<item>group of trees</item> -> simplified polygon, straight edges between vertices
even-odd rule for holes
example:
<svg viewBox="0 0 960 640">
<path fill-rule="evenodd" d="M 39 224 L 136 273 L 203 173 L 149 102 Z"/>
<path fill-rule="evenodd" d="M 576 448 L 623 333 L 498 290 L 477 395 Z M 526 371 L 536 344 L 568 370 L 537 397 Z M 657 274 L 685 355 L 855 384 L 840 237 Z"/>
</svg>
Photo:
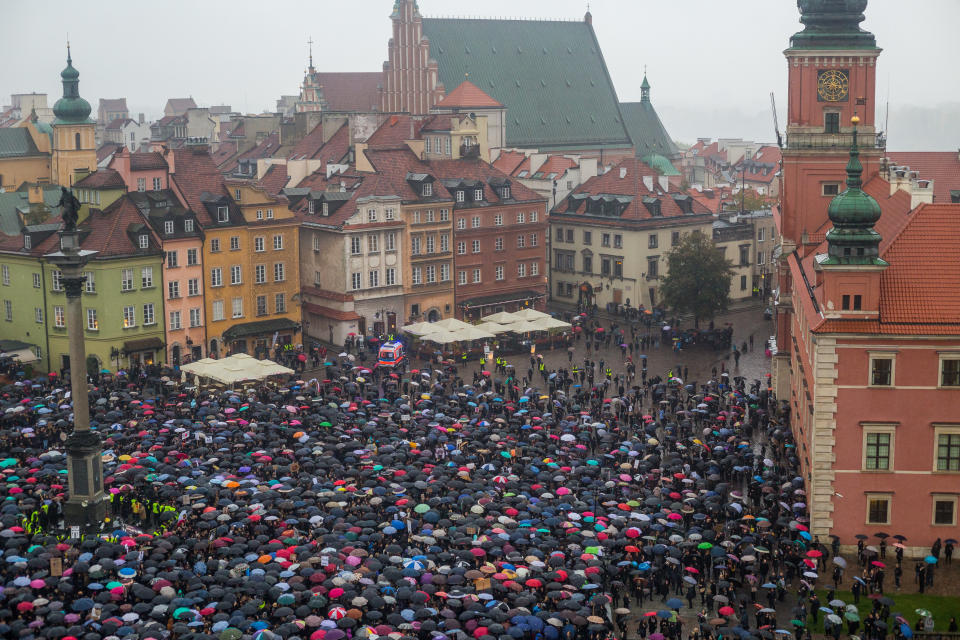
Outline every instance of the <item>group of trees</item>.
<svg viewBox="0 0 960 640">
<path fill-rule="evenodd" d="M 660 296 L 664 305 L 678 314 L 689 314 L 693 316 L 695 326 L 699 326 L 699 321 L 713 318 L 717 314 L 727 310 L 729 303 L 729 294 L 733 273 L 733 263 L 726 259 L 710 237 L 703 233 L 694 232 L 685 235 L 679 244 L 671 250 L 667 257 L 669 270 L 660 285 Z"/>
</svg>

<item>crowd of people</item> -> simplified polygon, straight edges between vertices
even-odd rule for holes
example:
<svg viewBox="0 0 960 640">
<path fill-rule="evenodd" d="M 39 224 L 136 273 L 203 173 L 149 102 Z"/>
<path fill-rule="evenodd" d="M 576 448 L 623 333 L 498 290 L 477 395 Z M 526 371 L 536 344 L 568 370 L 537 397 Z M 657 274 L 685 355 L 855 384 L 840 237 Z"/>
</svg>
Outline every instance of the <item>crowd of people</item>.
<svg viewBox="0 0 960 640">
<path fill-rule="evenodd" d="M 0 497 L 0 637 L 100 640 L 273 640 L 603 640 L 607 638 L 806 638 L 821 612 L 815 589 L 830 589 L 831 575 L 849 583 L 835 544 L 823 544 L 808 532 L 805 492 L 786 415 L 764 386 L 724 372 L 703 384 L 687 385 L 675 370 L 630 375 L 629 362 L 597 365 L 576 343 L 566 367 L 546 368 L 542 360 L 483 363 L 411 363 L 401 369 L 364 368 L 347 354 L 324 353 L 318 372 L 238 390 L 199 387 L 175 377 L 132 381 L 119 375 L 90 386 L 91 423 L 103 442 L 104 485 L 112 509 L 99 531 L 76 539 L 64 526 L 62 504 L 70 492 L 62 441 L 72 422 L 68 388 L 57 375 L 28 379 L 15 370 L 0 394 Z M 886 601 L 875 597 L 862 625 L 854 605 L 827 598 L 828 633 L 880 638 L 902 631 Z"/>
</svg>

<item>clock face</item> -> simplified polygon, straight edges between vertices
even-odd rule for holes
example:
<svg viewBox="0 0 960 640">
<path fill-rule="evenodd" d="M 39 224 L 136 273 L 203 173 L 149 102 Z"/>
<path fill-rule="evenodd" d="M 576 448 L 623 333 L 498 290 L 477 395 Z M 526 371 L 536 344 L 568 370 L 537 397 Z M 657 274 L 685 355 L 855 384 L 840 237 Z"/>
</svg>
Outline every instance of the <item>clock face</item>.
<svg viewBox="0 0 960 640">
<path fill-rule="evenodd" d="M 849 90 L 849 71 L 845 70 L 830 69 L 818 71 L 818 99 L 822 101 L 834 102 L 847 101 Z"/>
</svg>

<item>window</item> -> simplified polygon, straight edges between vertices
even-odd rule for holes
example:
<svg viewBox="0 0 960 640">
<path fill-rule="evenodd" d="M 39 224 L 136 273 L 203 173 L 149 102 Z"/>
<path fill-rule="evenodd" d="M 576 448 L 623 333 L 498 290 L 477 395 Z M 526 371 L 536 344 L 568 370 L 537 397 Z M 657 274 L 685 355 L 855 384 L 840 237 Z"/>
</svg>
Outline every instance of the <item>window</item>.
<svg viewBox="0 0 960 640">
<path fill-rule="evenodd" d="M 885 525 L 890 523 L 890 512 L 892 497 L 888 494 L 867 494 L 866 499 L 867 503 L 866 508 L 867 513 L 866 524 L 877 525 Z"/>
<path fill-rule="evenodd" d="M 256 212 L 256 220 L 262 220 L 263 218 L 263 210 L 261 209 L 257 209 Z M 308 208 L 312 209 L 313 204 L 313 202 L 309 202 L 308 204 Z M 308 212 L 313 213 L 313 211 L 311 210 Z"/>
<path fill-rule="evenodd" d="M 240 201 L 242 196 L 241 189 L 237 188 L 235 190 L 234 200 Z"/>
<path fill-rule="evenodd" d="M 167 251 L 166 256 L 167 268 L 174 268 L 178 267 L 178 252 L 174 250 L 175 251 Z"/>
<path fill-rule="evenodd" d="M 471 227 L 474 228 L 479 228 L 481 223 L 481 220 L 479 216 L 473 216 L 471 219 Z"/>
<path fill-rule="evenodd" d="M 740 290 L 743 291 L 747 289 L 747 276 L 741 274 L 740 279 Z"/>
<path fill-rule="evenodd" d="M 484 197 L 484 193 L 482 188 L 478 188 L 474 190 L 474 201 L 482 201 Z"/>
<path fill-rule="evenodd" d="M 840 190 L 840 183 L 833 182 L 831 183 L 822 183 L 822 196 L 835 196 L 839 194 Z"/>
<path fill-rule="evenodd" d="M 240 265 L 232 265 L 230 268 L 230 285 L 237 285 L 242 284 L 242 270 Z"/>
<path fill-rule="evenodd" d="M 440 282 L 446 282 L 450 281 L 450 264 L 444 263 L 440 265 Z"/>
<path fill-rule="evenodd" d="M 266 210 L 266 218 L 269 219 L 273 219 L 274 217 L 274 211 L 271 207 Z M 327 214 L 326 203 L 324 203 L 324 212 L 325 216 Z"/>
<path fill-rule="evenodd" d="M 256 264 L 255 267 L 255 284 L 262 284 L 266 282 L 265 268 L 265 264 Z"/>
<path fill-rule="evenodd" d="M 765 240 L 765 228 L 763 227 L 759 227 L 757 231 L 757 239 L 760 243 L 761 242 Z"/>
<path fill-rule="evenodd" d="M 397 284 L 396 277 L 396 267 L 388 267 L 385 271 L 385 286 L 393 286 Z"/>
<path fill-rule="evenodd" d="M 956 526 L 957 522 L 956 516 L 957 510 L 957 495 L 939 495 L 935 494 L 933 497 L 933 525 L 948 526 Z"/>
<path fill-rule="evenodd" d="M 503 215 L 501 214 L 495 214 L 494 219 L 494 225 L 497 226 L 502 226 L 503 224 Z"/>
<path fill-rule="evenodd" d="M 411 283 L 414 285 L 421 285 L 423 281 L 422 280 L 422 267 L 413 267 L 411 273 Z"/>
<path fill-rule="evenodd" d="M 367 236 L 368 253 L 375 253 L 379 252 L 379 236 L 376 234 L 371 234 Z"/>
<path fill-rule="evenodd" d="M 497 265 L 495 268 L 495 280 L 500 281 L 505 279 L 504 273 L 504 269 L 503 265 Z"/>
<path fill-rule="evenodd" d="M 5 286 L 10 286 L 11 283 L 9 266 L 5 264 L 0 267 L 0 273 L 2 273 L 2 284 Z"/>
<path fill-rule="evenodd" d="M 478 268 L 473 270 L 473 277 L 472 282 L 475 283 L 480 283 L 481 281 L 481 269 Z"/>
<path fill-rule="evenodd" d="M 862 468 L 867 471 L 892 471 L 893 447 L 895 426 L 871 426 L 864 430 L 863 459 Z"/>
<path fill-rule="evenodd" d="M 614 269 L 614 274 L 613 272 L 614 277 L 619 278 L 623 278 L 623 262 L 622 258 L 616 258 L 613 263 Z"/>
<path fill-rule="evenodd" d="M 449 234 L 440 234 L 440 252 L 443 253 L 449 252 Z"/>
<path fill-rule="evenodd" d="M 123 328 L 131 328 L 136 326 L 135 311 L 135 306 L 123 306 Z"/>
<path fill-rule="evenodd" d="M 425 270 L 425 279 L 426 283 L 436 283 L 436 265 L 428 265 Z"/>
<path fill-rule="evenodd" d="M 164 221 L 164 231 L 165 235 L 172 235 L 174 232 L 174 223 L 171 219 L 167 221 Z"/>
<path fill-rule="evenodd" d="M 411 236 L 411 255 L 419 255 L 421 252 L 422 237 L 419 235 Z"/>
<path fill-rule="evenodd" d="M 238 318 L 243 317 L 243 299 L 240 297 L 234 297 L 232 300 L 232 318 Z"/>
<path fill-rule="evenodd" d="M 218 287 L 223 286 L 222 275 L 222 268 L 218 267 L 211 269 L 211 287 Z"/>
<path fill-rule="evenodd" d="M 589 274 L 593 274 L 592 256 L 583 255 L 583 271 Z"/>
<path fill-rule="evenodd" d="M 525 238 L 524 234 L 519 234 L 516 239 L 516 243 L 518 248 L 524 248 L 526 243 L 525 242 Z"/>
<path fill-rule="evenodd" d="M 465 241 L 458 241 L 457 246 L 457 253 L 458 255 L 462 255 L 466 254 L 466 245 Z"/>
<path fill-rule="evenodd" d="M 461 217 L 457 219 L 457 228 L 458 230 L 462 230 L 466 229 L 466 219 L 462 217 Z"/>
<path fill-rule="evenodd" d="M 940 355 L 940 386 L 945 387 L 955 387 L 960 386 L 960 354 L 947 354 L 945 355 Z"/>
<path fill-rule="evenodd" d="M 200 308 L 191 308 L 189 311 L 189 317 L 190 327 L 198 327 L 202 325 L 201 316 L 201 312 Z"/>
<path fill-rule="evenodd" d="M 224 310 L 224 301 L 220 300 L 212 302 L 212 313 L 214 321 L 221 321 L 225 319 Z"/>
<path fill-rule="evenodd" d="M 255 252 L 261 252 L 265 251 L 265 237 L 259 236 L 254 238 L 254 248 Z M 313 237 L 316 238 L 316 236 Z"/>
<path fill-rule="evenodd" d="M 421 213 L 418 209 L 413 212 L 413 219 L 412 223 L 415 224 L 420 224 L 422 220 L 421 219 Z"/>
<path fill-rule="evenodd" d="M 524 224 L 526 220 L 526 216 L 524 212 L 518 212 L 516 215 L 516 220 L 517 224 Z"/>
<path fill-rule="evenodd" d="M 168 281 L 168 299 L 176 299 L 180 297 L 179 281 Z"/>
<path fill-rule="evenodd" d="M 622 248 L 622 235 L 618 234 L 614 234 L 614 248 Z"/>
<path fill-rule="evenodd" d="M 64 307 L 59 305 L 54 307 L 54 326 L 57 328 L 65 328 L 65 322 Z"/>
<path fill-rule="evenodd" d="M 430 209 L 426 211 L 426 221 L 427 223 L 431 223 L 435 222 L 435 213 L 433 209 Z"/>
<path fill-rule="evenodd" d="M 525 277 L 526 275 L 526 264 L 521 262 L 517 264 L 517 273 L 518 277 Z"/>
<path fill-rule="evenodd" d="M 535 262 L 531 263 L 530 264 L 530 274 L 531 276 L 535 276 L 539 274 L 539 263 Z"/>
<path fill-rule="evenodd" d="M 218 252 L 221 250 L 220 239 L 218 238 L 212 238 L 211 241 L 211 252 Z"/>
<path fill-rule="evenodd" d="M 463 270 L 458 271 L 457 281 L 458 285 L 467 285 L 467 272 Z"/>
<path fill-rule="evenodd" d="M 62 271 L 58 270 L 54 270 L 51 272 L 52 280 L 52 291 L 62 291 L 62 284 L 61 280 L 62 276 Z"/>
<path fill-rule="evenodd" d="M 376 222 L 378 219 L 377 210 L 372 208 L 367 211 L 368 222 Z"/>
<path fill-rule="evenodd" d="M 455 200 L 457 203 L 461 203 L 465 202 L 465 192 L 462 190 L 457 190 L 455 193 Z"/>
<path fill-rule="evenodd" d="M 312 250 L 317 253 L 321 248 L 320 235 L 316 233 L 311 235 L 312 241 Z M 264 239 L 260 238 L 260 250 L 262 251 L 263 244 L 263 240 Z"/>
<path fill-rule="evenodd" d="M 960 430 L 955 427 L 937 427 L 935 432 L 936 440 L 936 464 L 935 471 L 952 472 L 960 471 Z"/>
<path fill-rule="evenodd" d="M 388 232 L 384 234 L 385 244 L 385 251 L 396 251 L 396 232 Z"/>
<path fill-rule="evenodd" d="M 503 249 L 503 237 L 497 237 L 495 240 L 495 251 L 502 251 Z"/>
<path fill-rule="evenodd" d="M 391 208 L 385 208 L 384 212 L 385 214 L 385 220 L 392 221 L 396 219 L 395 209 Z"/>
<path fill-rule="evenodd" d="M 240 249 L 240 240 L 238 236 L 231 236 L 230 239 L 230 251 L 236 251 Z"/>
<path fill-rule="evenodd" d="M 741 245 L 739 248 L 739 266 L 748 266 L 750 263 L 750 245 Z"/>
<path fill-rule="evenodd" d="M 12 322 L 13 319 L 12 314 L 12 300 L 4 300 L 4 312 L 5 320 Z"/>
<path fill-rule="evenodd" d="M 757 251 L 757 265 L 763 265 L 765 262 L 765 253 L 762 251 Z"/>
<path fill-rule="evenodd" d="M 368 273 L 368 277 L 369 287 L 371 288 L 380 287 L 380 272 L 377 270 L 373 270 Z"/>
<path fill-rule="evenodd" d="M 87 308 L 87 329 L 93 331 L 98 330 L 97 310 L 93 308 Z"/>
<path fill-rule="evenodd" d="M 479 253 L 481 249 L 480 248 L 480 241 L 478 240 L 473 240 L 472 243 L 472 253 Z"/>
<path fill-rule="evenodd" d="M 449 222 L 450 216 L 449 209 L 443 208 L 439 210 L 439 220 L 442 222 Z"/>
<path fill-rule="evenodd" d="M 658 248 L 658 234 L 650 234 L 648 238 L 648 248 L 653 249 Z"/>
<path fill-rule="evenodd" d="M 285 263 L 275 263 L 274 268 L 274 282 L 281 282 L 285 281 Z"/>
<path fill-rule="evenodd" d="M 138 238 L 138 245 L 140 249 L 149 249 L 149 236 L 145 234 L 141 234 Z"/>
<path fill-rule="evenodd" d="M 43 309 L 40 307 L 35 307 L 35 322 L 41 324 L 43 323 Z"/>
<path fill-rule="evenodd" d="M 436 236 L 432 234 L 426 236 L 426 253 L 431 254 L 435 253 L 435 244 Z"/>
<path fill-rule="evenodd" d="M 611 243 L 611 235 L 608 233 L 603 233 L 601 237 L 601 246 L 606 247 L 610 247 Z"/>
<path fill-rule="evenodd" d="M 450 156 L 452 152 L 451 149 L 451 140 L 449 136 L 444 137 L 444 151 L 445 155 Z"/>
<path fill-rule="evenodd" d="M 432 139 L 430 136 L 426 136 L 424 140 L 425 153 L 432 153 Z"/>
<path fill-rule="evenodd" d="M 145 192 L 146 190 L 146 179 L 144 178 L 138 178 L 137 181 L 137 191 L 140 192 Z"/>
<path fill-rule="evenodd" d="M 315 200 L 308 200 L 307 204 L 308 206 L 308 214 L 313 215 L 315 214 Z M 328 215 L 327 210 L 327 204 L 325 201 L 323 204 L 324 210 L 323 208 L 324 215 Z"/>
<path fill-rule="evenodd" d="M 158 177 L 154 177 L 152 181 L 153 189 L 154 191 L 158 191 L 162 189 L 162 179 Z"/>
<path fill-rule="evenodd" d="M 121 291 L 124 292 L 133 290 L 133 269 L 127 268 L 121 269 Z M 152 273 L 151 276 L 152 279 Z"/>
<path fill-rule="evenodd" d="M 536 211 L 531 211 L 529 214 L 529 222 L 532 223 L 536 223 L 538 220 L 538 212 Z"/>
<path fill-rule="evenodd" d="M 826 112 L 824 115 L 824 132 L 830 134 L 836 134 L 840 133 L 840 112 Z"/>
<path fill-rule="evenodd" d="M 92 294 L 96 293 L 95 280 L 95 276 L 94 272 L 82 272 L 85 279 L 85 292 Z"/>
<path fill-rule="evenodd" d="M 871 354 L 869 359 L 870 373 L 869 386 L 877 386 L 892 387 L 894 384 L 894 356 L 885 354 L 875 355 Z"/>
<path fill-rule="evenodd" d="M 276 293 L 275 296 L 275 313 L 286 313 L 285 295 L 284 293 Z"/>
<path fill-rule="evenodd" d="M 590 231 L 583 231 L 583 244 L 586 245 L 591 245 L 592 243 L 592 232 Z"/>
<path fill-rule="evenodd" d="M 423 197 L 429 197 L 433 195 L 432 183 L 428 182 L 422 184 L 421 193 Z"/>
<path fill-rule="evenodd" d="M 350 243 L 351 255 L 362 255 L 362 250 L 361 238 L 359 235 L 355 235 L 350 237 Z"/>
<path fill-rule="evenodd" d="M 534 247 L 538 246 L 538 234 L 536 233 L 531 233 L 529 237 L 529 246 Z"/>
<path fill-rule="evenodd" d="M 169 314 L 169 330 L 178 330 L 182 328 L 181 319 L 181 311 L 170 311 Z"/>
<path fill-rule="evenodd" d="M 267 299 L 265 295 L 260 295 L 256 297 L 256 316 L 262 316 L 268 314 L 267 307 Z"/>
<path fill-rule="evenodd" d="M 190 233 L 194 231 L 194 219 L 184 219 L 184 232 Z"/>
<path fill-rule="evenodd" d="M 199 253 L 197 249 L 187 249 L 187 266 L 195 266 L 199 264 Z"/>
<path fill-rule="evenodd" d="M 199 295 L 199 279 L 193 278 L 188 280 L 188 296 L 195 296 Z"/>
<path fill-rule="evenodd" d="M 41 288 L 41 274 L 37 273 L 33 273 L 32 275 L 33 283 L 33 287 L 36 288 Z"/>
<path fill-rule="evenodd" d="M 229 211 L 227 206 L 218 206 L 217 211 L 217 221 L 220 223 L 224 223 L 229 222 Z"/>
<path fill-rule="evenodd" d="M 658 277 L 658 269 L 659 261 L 657 257 L 648 258 L 647 277 L 649 279 Z"/>
<path fill-rule="evenodd" d="M 680 232 L 675 231 L 671 233 L 671 246 L 674 247 L 678 246 L 680 243 L 681 236 Z"/>
</svg>

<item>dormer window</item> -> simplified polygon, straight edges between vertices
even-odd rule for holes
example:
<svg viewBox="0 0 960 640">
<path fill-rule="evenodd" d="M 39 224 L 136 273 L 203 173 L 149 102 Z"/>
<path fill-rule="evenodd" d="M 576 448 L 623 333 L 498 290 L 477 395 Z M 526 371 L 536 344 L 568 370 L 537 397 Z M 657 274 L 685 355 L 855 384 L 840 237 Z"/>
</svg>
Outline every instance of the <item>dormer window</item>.
<svg viewBox="0 0 960 640">
<path fill-rule="evenodd" d="M 164 231 L 165 235 L 172 235 L 174 232 L 174 221 L 164 221 Z"/>
<path fill-rule="evenodd" d="M 149 249 L 149 236 L 146 234 L 140 234 L 138 241 L 138 245 L 140 249 Z"/>
<path fill-rule="evenodd" d="M 223 223 L 229 222 L 229 212 L 227 206 L 218 206 L 217 211 L 217 218 L 218 222 Z"/>
<path fill-rule="evenodd" d="M 511 191 L 509 186 L 505 186 L 500 189 L 500 195 L 501 199 L 507 199 L 511 198 Z"/>
<path fill-rule="evenodd" d="M 421 192 L 423 197 L 431 197 L 433 194 L 432 183 L 428 182 L 422 183 L 422 188 Z"/>
<path fill-rule="evenodd" d="M 30 235 L 24 235 L 24 249 L 29 250 L 32 248 L 32 239 Z"/>
<path fill-rule="evenodd" d="M 191 219 L 185 219 L 184 222 L 184 230 L 189 233 L 194 231 L 194 221 Z"/>
<path fill-rule="evenodd" d="M 322 215 L 325 216 L 329 216 L 329 205 L 327 202 L 323 202 L 322 205 Z"/>
<path fill-rule="evenodd" d="M 315 203 L 313 200 L 309 200 L 308 203 L 308 212 L 311 216 L 315 214 Z"/>
<path fill-rule="evenodd" d="M 483 188 L 479 188 L 474 190 L 474 201 L 482 201 L 483 199 Z"/>
<path fill-rule="evenodd" d="M 458 203 L 463 203 L 465 200 L 465 192 L 462 190 L 457 190 L 455 196 L 457 204 Z"/>
<path fill-rule="evenodd" d="M 236 190 L 235 188 L 235 200 L 237 200 L 239 202 L 241 199 L 241 191 L 238 187 Z"/>
</svg>

